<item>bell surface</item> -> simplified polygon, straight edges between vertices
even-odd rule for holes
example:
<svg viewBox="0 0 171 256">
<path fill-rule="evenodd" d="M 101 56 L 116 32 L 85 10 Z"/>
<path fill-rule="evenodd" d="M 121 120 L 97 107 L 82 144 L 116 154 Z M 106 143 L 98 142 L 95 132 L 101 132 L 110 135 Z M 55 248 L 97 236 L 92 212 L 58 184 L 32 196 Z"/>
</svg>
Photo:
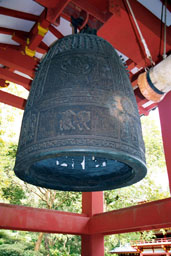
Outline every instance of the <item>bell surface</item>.
<svg viewBox="0 0 171 256">
<path fill-rule="evenodd" d="M 34 185 L 52 189 L 67 191 L 98 191 L 115 189 L 133 184 L 141 180 L 145 176 L 147 171 L 145 163 L 144 146 L 139 115 L 133 90 L 124 66 L 118 55 L 112 46 L 106 41 L 98 36 L 87 34 L 77 34 L 63 37 L 55 43 L 42 61 L 33 81 L 24 114 L 15 166 L 15 172 L 18 177 L 25 181 Z"/>
</svg>

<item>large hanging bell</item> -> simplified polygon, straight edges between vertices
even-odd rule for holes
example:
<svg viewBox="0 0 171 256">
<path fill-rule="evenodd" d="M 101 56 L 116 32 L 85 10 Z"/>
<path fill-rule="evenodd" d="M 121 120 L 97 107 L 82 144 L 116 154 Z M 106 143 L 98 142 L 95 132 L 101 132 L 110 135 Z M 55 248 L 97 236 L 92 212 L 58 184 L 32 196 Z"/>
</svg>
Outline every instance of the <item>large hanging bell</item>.
<svg viewBox="0 0 171 256">
<path fill-rule="evenodd" d="M 34 185 L 52 189 L 67 191 L 97 191 L 114 189 L 130 185 L 142 179 L 146 174 L 146 169 L 144 151 L 144 145 L 142 137 L 141 126 L 135 98 L 129 79 L 122 62 L 113 48 L 108 42 L 101 38 L 94 35 L 86 34 L 75 34 L 59 40 L 53 45 L 46 56 L 42 61 L 32 84 L 29 97 L 24 114 L 18 150 L 16 159 L 15 170 L 16 175 L 23 180 Z"/>
</svg>

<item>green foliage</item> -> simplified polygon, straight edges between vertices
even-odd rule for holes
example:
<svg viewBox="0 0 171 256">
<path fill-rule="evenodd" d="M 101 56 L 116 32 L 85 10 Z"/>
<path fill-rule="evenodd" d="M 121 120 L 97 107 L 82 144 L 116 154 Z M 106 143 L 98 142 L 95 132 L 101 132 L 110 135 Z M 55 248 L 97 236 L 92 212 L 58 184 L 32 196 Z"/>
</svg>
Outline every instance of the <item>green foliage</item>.
<svg viewBox="0 0 171 256">
<path fill-rule="evenodd" d="M 26 198 L 26 196 L 24 191 L 22 187 L 18 186 L 19 185 L 9 184 L 11 185 L 7 187 L 3 187 L 2 189 L 3 197 L 8 200 L 11 204 L 21 204 L 22 200 L 22 199 Z"/>
<path fill-rule="evenodd" d="M 32 250 L 28 250 L 22 245 L 24 244 L 18 243 L 14 244 L 6 244 L 0 245 L 0 255 L 3 256 L 43 256 L 43 254 L 39 252 L 35 252 Z"/>
<path fill-rule="evenodd" d="M 155 238 L 156 238 L 155 234 L 153 230 L 149 231 L 146 231 L 142 232 L 141 239 L 146 241 L 150 241 Z"/>
<path fill-rule="evenodd" d="M 1 230 L 0 233 L 0 245 L 5 244 L 14 244 L 22 241 L 21 240 L 19 237 L 18 239 L 18 236 L 12 234 L 16 234 L 13 232 L 7 231 L 5 230 Z M 24 242 L 23 240 L 22 242 Z"/>
<path fill-rule="evenodd" d="M 24 251 L 23 250 L 23 246 L 18 244 L 3 244 L 5 245 L 0 245 L 0 255 L 3 256 L 22 256 Z"/>
<path fill-rule="evenodd" d="M 15 144 L 10 144 L 8 148 L 8 150 L 6 154 L 7 157 L 11 158 L 11 160 L 15 160 L 14 159 L 16 156 L 17 149 L 17 145 Z"/>
<path fill-rule="evenodd" d="M 154 165 L 158 167 L 163 168 L 165 164 L 165 162 L 163 150 L 163 146 L 162 141 L 161 132 L 158 125 L 157 125 L 156 121 L 152 119 L 147 117 L 142 117 L 144 118 L 141 118 L 143 133 L 143 138 L 145 143 L 146 151 L 146 157 L 148 168 L 153 167 Z"/>
<path fill-rule="evenodd" d="M 43 256 L 43 254 L 39 252 L 36 252 L 31 250 L 28 250 L 24 251 L 22 256 Z"/>
</svg>

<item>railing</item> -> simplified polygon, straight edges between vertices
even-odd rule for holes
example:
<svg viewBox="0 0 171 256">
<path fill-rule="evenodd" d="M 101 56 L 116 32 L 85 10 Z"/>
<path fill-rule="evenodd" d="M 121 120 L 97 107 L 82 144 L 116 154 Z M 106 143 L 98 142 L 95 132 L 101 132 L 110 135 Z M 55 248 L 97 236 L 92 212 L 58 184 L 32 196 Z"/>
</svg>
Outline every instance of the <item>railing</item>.
<svg viewBox="0 0 171 256">
<path fill-rule="evenodd" d="M 152 239 L 149 241 L 143 240 L 133 241 L 131 242 L 131 246 L 141 245 L 146 244 L 156 244 L 161 243 L 159 244 L 164 243 L 171 243 L 171 237 L 168 237 L 164 238 L 158 238 Z"/>
</svg>

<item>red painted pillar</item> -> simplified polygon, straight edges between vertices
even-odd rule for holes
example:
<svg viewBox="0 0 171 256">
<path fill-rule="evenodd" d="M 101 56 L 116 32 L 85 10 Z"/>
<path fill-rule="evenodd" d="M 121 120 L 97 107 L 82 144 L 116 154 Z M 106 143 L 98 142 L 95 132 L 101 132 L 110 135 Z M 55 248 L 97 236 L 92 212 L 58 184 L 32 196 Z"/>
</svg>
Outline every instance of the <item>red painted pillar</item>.
<svg viewBox="0 0 171 256">
<path fill-rule="evenodd" d="M 159 103 L 158 108 L 159 106 L 159 111 L 161 126 L 163 140 L 163 144 L 164 148 L 166 162 L 168 175 L 169 180 L 170 190 L 171 192 L 171 92 L 166 95 L 166 97 Z"/>
<path fill-rule="evenodd" d="M 82 235 L 82 241 L 81 256 L 104 256 L 104 236 L 99 234 L 100 235 Z M 86 192 L 82 193 L 82 212 L 87 214 L 87 215 L 91 217 L 92 216 L 95 214 L 103 212 L 103 192 Z"/>
</svg>

